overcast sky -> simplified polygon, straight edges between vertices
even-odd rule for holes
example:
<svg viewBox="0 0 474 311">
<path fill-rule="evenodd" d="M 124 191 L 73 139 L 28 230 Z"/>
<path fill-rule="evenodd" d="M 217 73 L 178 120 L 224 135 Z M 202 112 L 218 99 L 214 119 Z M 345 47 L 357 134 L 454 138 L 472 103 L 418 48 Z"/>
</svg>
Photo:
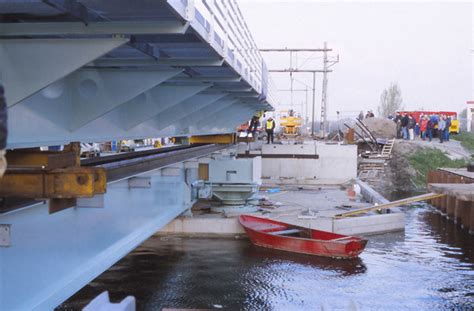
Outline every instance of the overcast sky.
<svg viewBox="0 0 474 311">
<path fill-rule="evenodd" d="M 329 74 L 328 103 L 329 116 L 335 117 L 337 111 L 350 115 L 352 111 L 372 109 L 376 111 L 382 90 L 392 82 L 397 82 L 401 89 L 405 108 L 412 110 L 418 108 L 461 111 L 467 100 L 474 99 L 473 73 L 474 69 L 472 52 L 474 37 L 473 24 L 473 2 L 400 2 L 329 2 L 294 0 L 281 1 L 273 0 L 238 0 L 242 12 L 258 46 L 262 48 L 321 48 L 325 40 L 333 50 L 332 55 L 340 54 L 340 63 L 333 67 L 334 71 Z M 289 68 L 289 55 L 263 54 L 270 68 Z M 315 54 L 302 54 L 297 58 L 300 65 L 310 56 L 302 68 L 322 68 L 321 53 Z M 278 89 L 290 89 L 289 74 L 271 74 Z M 321 74 L 318 74 L 316 84 L 316 99 L 317 119 L 319 119 L 321 98 Z M 293 92 L 295 109 L 305 101 L 303 92 Z M 311 74 L 294 74 L 295 78 L 311 86 Z M 282 103 L 290 103 L 290 92 L 279 92 L 278 96 Z M 294 88 L 305 88 L 300 82 L 294 82 Z"/>
</svg>

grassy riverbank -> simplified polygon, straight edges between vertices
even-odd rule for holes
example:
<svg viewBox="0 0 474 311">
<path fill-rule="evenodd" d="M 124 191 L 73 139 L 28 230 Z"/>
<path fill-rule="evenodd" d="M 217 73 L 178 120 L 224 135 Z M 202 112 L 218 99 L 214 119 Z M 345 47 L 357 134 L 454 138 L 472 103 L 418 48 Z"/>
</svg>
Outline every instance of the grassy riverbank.
<svg viewBox="0 0 474 311">
<path fill-rule="evenodd" d="M 419 187 L 424 188 L 426 185 L 426 178 L 428 171 L 433 170 L 439 168 L 458 168 L 467 166 L 467 161 L 463 159 L 459 159 L 453 160 L 448 157 L 444 152 L 438 149 L 434 148 L 423 148 L 412 153 L 408 155 L 408 160 L 410 164 L 415 171 L 414 179 L 414 183 Z M 467 144 L 471 143 L 468 139 Z M 474 144 L 474 140 L 472 143 Z"/>
<path fill-rule="evenodd" d="M 462 146 L 471 152 L 474 153 L 474 133 L 463 132 L 457 135 L 451 135 L 452 139 L 460 141 Z"/>
</svg>

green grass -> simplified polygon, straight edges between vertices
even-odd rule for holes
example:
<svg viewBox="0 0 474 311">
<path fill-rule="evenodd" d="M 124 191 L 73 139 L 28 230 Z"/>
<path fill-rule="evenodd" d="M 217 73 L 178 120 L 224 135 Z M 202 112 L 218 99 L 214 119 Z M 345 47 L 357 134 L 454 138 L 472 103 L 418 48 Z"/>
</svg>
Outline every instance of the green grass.
<svg viewBox="0 0 474 311">
<path fill-rule="evenodd" d="M 457 135 L 451 135 L 451 137 L 452 139 L 460 141 L 462 146 L 468 150 L 472 153 L 474 153 L 474 133 L 464 132 L 461 133 Z"/>
<path fill-rule="evenodd" d="M 448 168 L 456 168 L 465 167 L 467 163 L 465 159 L 452 160 L 443 152 L 441 150 L 433 148 L 425 148 L 415 152 L 408 156 L 408 159 L 411 165 L 416 171 L 416 176 L 414 182 L 418 187 L 422 187 L 426 186 L 426 178 L 428 171 L 443 167 Z"/>
</svg>

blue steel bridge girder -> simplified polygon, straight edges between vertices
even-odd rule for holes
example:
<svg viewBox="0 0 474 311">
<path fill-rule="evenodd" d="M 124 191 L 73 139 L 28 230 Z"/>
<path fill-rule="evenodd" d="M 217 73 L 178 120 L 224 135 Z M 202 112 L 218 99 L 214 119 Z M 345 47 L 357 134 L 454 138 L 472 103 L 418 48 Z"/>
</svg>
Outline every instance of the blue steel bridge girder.
<svg viewBox="0 0 474 311">
<path fill-rule="evenodd" d="M 170 79 L 171 82 L 188 82 L 192 81 L 201 82 L 216 82 L 237 83 L 242 81 L 242 78 L 238 76 L 226 76 L 206 77 L 207 76 L 202 77 L 198 76 L 196 77 L 192 77 L 181 75 Z"/>
<path fill-rule="evenodd" d="M 251 105 L 245 104 L 244 105 L 239 99 L 227 108 L 220 109 L 207 117 L 201 120 L 195 125 L 199 128 L 209 129 L 213 127 L 218 128 L 222 128 L 235 127 L 239 125 L 235 120 L 237 119 L 241 119 L 241 115 L 246 115 L 251 114 L 257 110 Z M 212 122 L 209 121 L 212 120 Z"/>
<path fill-rule="evenodd" d="M 118 115 L 122 129 L 129 130 L 155 117 L 168 109 L 175 109 L 179 104 L 211 86 L 210 84 L 199 84 L 197 85 L 160 85 L 142 94 L 117 108 L 112 114 Z"/>
<path fill-rule="evenodd" d="M 180 70 L 150 71 L 130 70 L 125 72 L 117 69 L 111 70 L 86 70 L 82 69 L 53 84 L 31 97 L 23 101 L 19 105 L 24 107 L 57 125 L 72 132 L 99 118 L 116 107 L 127 102 L 134 97 L 154 87 L 169 78 L 180 73 Z"/>
<path fill-rule="evenodd" d="M 202 108 L 197 112 L 184 117 L 174 122 L 174 125 L 170 126 L 179 135 L 184 135 L 199 131 L 198 124 L 202 124 L 204 121 L 211 122 L 211 118 L 216 112 L 225 110 L 238 101 L 238 99 L 226 97 L 212 104 Z"/>
<path fill-rule="evenodd" d="M 77 74 L 73 74 L 78 87 L 74 89 L 76 94 L 72 97 L 73 109 L 73 117 L 71 121 L 70 130 L 73 131 L 98 118 L 117 107 L 128 102 L 137 96 L 149 90 L 181 72 L 181 70 L 153 71 L 133 70 L 121 71 L 123 70 L 114 70 L 102 69 L 100 70 L 81 70 Z"/>
<path fill-rule="evenodd" d="M 241 16 L 229 9 L 230 18 L 222 22 L 212 1 L 194 0 L 149 0 L 121 1 L 99 0 L 0 0 L 0 79 L 6 85 L 9 119 L 9 148 L 32 147 L 65 144 L 71 141 L 94 142 L 164 136 L 220 134 L 234 132 L 237 125 L 250 118 L 254 112 L 270 107 L 257 99 L 271 100 L 271 87 L 264 64 Z M 0 224 L 11 224 L 11 247 L 0 249 L 0 310 L 52 309 L 85 285 L 190 206 L 189 183 L 198 178 L 197 170 L 191 167 L 191 175 L 180 170 L 180 176 L 163 176 L 155 171 L 145 173 L 140 177 L 151 178 L 151 189 L 134 188 L 125 180 L 109 184 L 102 208 L 72 208 L 49 216 L 47 204 L 28 207 L 0 215 Z M 254 53 L 239 53 L 250 46 Z M 234 6 L 234 0 L 221 0 L 228 4 Z M 184 181 L 185 176 L 190 178 L 187 185 Z"/>
<path fill-rule="evenodd" d="M 151 66 L 168 65 L 168 66 L 185 67 L 197 66 L 204 67 L 219 67 L 223 65 L 224 61 L 223 59 L 215 58 L 169 58 L 147 59 L 133 59 L 127 58 L 123 59 L 117 58 L 104 58 L 95 61 L 87 66 L 100 67 L 139 67 L 146 66 L 152 68 Z"/>
<path fill-rule="evenodd" d="M 235 130 L 235 125 L 239 125 L 251 119 L 252 116 L 257 110 L 254 106 L 243 104 L 239 107 L 235 109 L 230 118 L 226 119 L 223 118 L 225 117 L 220 118 L 219 121 L 215 122 L 212 126 L 218 129 L 222 128 L 226 128 L 230 126 L 234 126 L 233 130 Z"/>
<path fill-rule="evenodd" d="M 198 117 L 200 110 L 207 106 L 214 104 L 217 101 L 223 98 L 228 95 L 225 93 L 209 94 L 205 94 L 201 93 L 194 96 L 188 99 L 183 101 L 177 105 L 169 108 L 163 111 L 156 116 L 151 120 L 150 120 L 157 130 L 161 130 L 173 124 L 178 120 L 185 118 L 187 116 Z"/>
<path fill-rule="evenodd" d="M 64 77 L 88 63 L 96 59 L 126 43 L 129 39 L 121 38 L 103 38 L 101 39 L 0 39 L 0 80 L 5 86 L 8 106 L 11 107 L 28 97 L 32 95 L 56 81 Z"/>
<path fill-rule="evenodd" d="M 104 198 L 104 208 L 88 208 L 75 207 L 50 215 L 48 211 L 48 204 L 39 204 L 0 215 L 0 224 L 11 224 L 11 247 L 0 247 L 0 310 L 51 310 L 61 303 L 112 265 L 173 219 L 192 206 L 189 186 L 185 181 L 186 176 L 197 176 L 197 172 L 184 174 L 184 169 L 180 168 L 178 176 L 162 176 L 160 169 L 140 175 L 140 178 L 150 179 L 150 188 L 133 188 L 127 179 L 109 184 Z"/>
<path fill-rule="evenodd" d="M 86 24 L 82 22 L 59 22 L 11 23 L 2 23 L 2 27 L 0 27 L 0 37 L 7 37 L 30 36 L 28 37 L 63 36 L 68 37 L 75 36 L 98 36 L 111 35 L 118 36 L 141 35 L 162 35 L 185 34 L 189 27 L 189 23 L 185 23 L 178 21 L 108 21 L 106 22 L 103 21 L 99 22 L 93 22 Z"/>
</svg>

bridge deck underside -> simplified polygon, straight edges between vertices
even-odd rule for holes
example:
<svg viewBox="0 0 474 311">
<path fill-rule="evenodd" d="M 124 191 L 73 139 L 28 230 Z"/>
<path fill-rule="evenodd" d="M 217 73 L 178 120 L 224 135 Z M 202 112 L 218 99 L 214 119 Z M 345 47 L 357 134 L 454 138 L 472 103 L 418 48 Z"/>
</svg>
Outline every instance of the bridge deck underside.
<svg viewBox="0 0 474 311">
<path fill-rule="evenodd" d="M 233 48 L 214 29 L 216 23 L 202 16 L 203 8 L 194 8 L 190 2 L 181 0 L 133 1 L 80 0 L 76 1 L 49 0 L 0 0 L 0 80 L 5 85 L 9 117 L 9 133 L 8 146 L 12 148 L 59 144 L 75 141 L 100 141 L 118 139 L 224 133 L 235 131 L 236 126 L 249 118 L 257 111 L 272 109 L 266 95 L 265 82 L 262 78 L 262 64 L 256 61 L 246 67 L 245 59 L 237 59 L 238 44 Z"/>
</svg>

